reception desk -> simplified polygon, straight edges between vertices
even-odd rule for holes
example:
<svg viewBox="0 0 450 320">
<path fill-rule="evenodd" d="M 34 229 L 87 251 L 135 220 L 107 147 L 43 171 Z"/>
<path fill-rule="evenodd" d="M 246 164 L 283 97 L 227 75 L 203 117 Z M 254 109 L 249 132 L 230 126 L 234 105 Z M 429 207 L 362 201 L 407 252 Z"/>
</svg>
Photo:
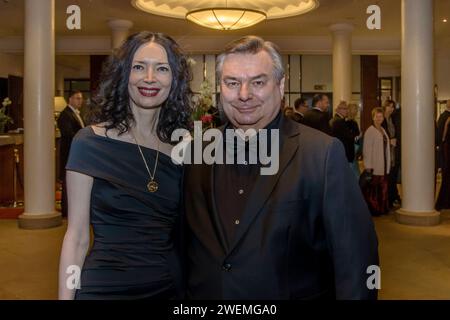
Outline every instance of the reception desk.
<svg viewBox="0 0 450 320">
<path fill-rule="evenodd" d="M 24 166 L 23 143 L 23 134 L 8 134 L 6 135 L 0 135 L 0 206 L 9 206 L 15 202 L 23 202 L 24 196 L 24 190 L 23 186 L 24 180 Z M 55 148 L 56 166 L 55 171 L 57 174 L 59 166 L 59 130 L 56 135 Z"/>
</svg>

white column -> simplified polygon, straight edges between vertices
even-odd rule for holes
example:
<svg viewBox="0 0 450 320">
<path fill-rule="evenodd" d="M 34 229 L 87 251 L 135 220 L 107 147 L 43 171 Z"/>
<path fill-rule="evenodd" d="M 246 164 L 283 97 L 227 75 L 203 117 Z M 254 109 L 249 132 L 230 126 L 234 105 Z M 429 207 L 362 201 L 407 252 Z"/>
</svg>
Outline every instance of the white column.
<svg viewBox="0 0 450 320">
<path fill-rule="evenodd" d="M 112 37 L 111 41 L 112 49 L 115 49 L 121 46 L 124 41 L 125 41 L 129 34 L 129 30 L 133 27 L 133 23 L 131 21 L 127 20 L 110 20 L 107 25 L 111 28 L 112 32 Z"/>
<path fill-rule="evenodd" d="M 24 192 L 25 208 L 24 212 L 19 218 L 18 223 L 20 228 L 35 229 L 53 227 L 61 224 L 61 215 L 55 211 L 55 134 L 53 108 L 55 59 L 55 53 L 54 0 L 25 0 L 24 83 Z"/>
<path fill-rule="evenodd" d="M 403 192 L 402 207 L 396 214 L 396 218 L 399 223 L 414 225 L 434 225 L 440 222 L 440 214 L 434 210 L 435 188 L 434 163 L 434 123 L 433 114 L 434 102 L 433 89 L 434 85 L 433 64 L 433 0 L 402 0 L 402 86 L 402 188 Z"/>
<path fill-rule="evenodd" d="M 352 39 L 351 34 L 353 30 L 353 25 L 346 23 L 338 23 L 330 26 L 330 30 L 332 31 L 333 47 L 333 111 L 340 101 L 350 102 L 352 97 Z"/>
</svg>

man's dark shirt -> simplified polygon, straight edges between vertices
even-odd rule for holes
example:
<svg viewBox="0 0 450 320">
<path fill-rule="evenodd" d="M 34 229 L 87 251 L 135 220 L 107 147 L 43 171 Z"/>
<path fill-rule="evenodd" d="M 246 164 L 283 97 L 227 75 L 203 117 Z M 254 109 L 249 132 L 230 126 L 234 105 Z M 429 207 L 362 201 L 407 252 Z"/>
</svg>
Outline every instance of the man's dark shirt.
<svg viewBox="0 0 450 320">
<path fill-rule="evenodd" d="M 245 158 L 246 164 L 238 164 L 235 151 L 235 157 L 234 164 L 226 164 L 225 159 L 223 165 L 216 164 L 214 170 L 214 192 L 216 203 L 216 208 L 221 221 L 226 238 L 229 244 L 233 240 L 234 232 L 242 217 L 248 198 L 252 191 L 255 183 L 260 173 L 261 164 L 259 162 L 259 156 L 256 164 L 249 163 L 249 143 L 246 142 L 245 147 L 246 153 Z M 268 150 L 270 150 L 270 130 L 279 128 L 282 113 L 280 112 L 264 129 L 268 130 L 267 136 Z M 234 129 L 230 123 L 224 129 Z M 224 156 L 226 153 L 226 145 L 224 142 Z"/>
</svg>

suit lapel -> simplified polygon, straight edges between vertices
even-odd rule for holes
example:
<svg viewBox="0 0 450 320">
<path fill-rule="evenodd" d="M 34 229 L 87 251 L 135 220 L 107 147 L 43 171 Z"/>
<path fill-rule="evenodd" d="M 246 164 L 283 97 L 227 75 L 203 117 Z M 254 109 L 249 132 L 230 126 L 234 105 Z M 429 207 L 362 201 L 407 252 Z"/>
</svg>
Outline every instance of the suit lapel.
<svg viewBox="0 0 450 320">
<path fill-rule="evenodd" d="M 237 229 L 233 240 L 228 252 L 231 253 L 245 234 L 269 198 L 281 175 L 297 151 L 298 147 L 298 139 L 295 138 L 299 133 L 298 125 L 294 122 L 286 119 L 282 119 L 280 134 L 280 142 L 281 144 L 279 152 L 279 167 L 278 172 L 274 175 L 258 175 L 255 185 L 247 202 L 245 210 L 238 228 Z"/>
<path fill-rule="evenodd" d="M 67 107 L 69 112 L 73 120 L 81 130 L 82 126 L 77 116 L 73 110 L 68 106 Z"/>
</svg>

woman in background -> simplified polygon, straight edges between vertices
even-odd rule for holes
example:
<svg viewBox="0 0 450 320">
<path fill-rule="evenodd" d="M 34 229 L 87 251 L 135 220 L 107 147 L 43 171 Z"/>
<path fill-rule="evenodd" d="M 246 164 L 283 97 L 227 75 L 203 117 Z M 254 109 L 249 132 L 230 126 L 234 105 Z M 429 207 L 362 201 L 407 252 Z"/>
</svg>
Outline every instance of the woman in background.
<svg viewBox="0 0 450 320">
<path fill-rule="evenodd" d="M 372 176 L 371 182 L 362 190 L 367 203 L 372 215 L 378 216 L 389 212 L 388 187 L 388 176 L 390 168 L 390 152 L 389 137 L 382 126 L 384 119 L 384 113 L 382 108 L 373 108 L 372 113 L 373 125 L 368 128 L 364 134 L 363 149 L 363 155 L 365 174 Z"/>
</svg>

